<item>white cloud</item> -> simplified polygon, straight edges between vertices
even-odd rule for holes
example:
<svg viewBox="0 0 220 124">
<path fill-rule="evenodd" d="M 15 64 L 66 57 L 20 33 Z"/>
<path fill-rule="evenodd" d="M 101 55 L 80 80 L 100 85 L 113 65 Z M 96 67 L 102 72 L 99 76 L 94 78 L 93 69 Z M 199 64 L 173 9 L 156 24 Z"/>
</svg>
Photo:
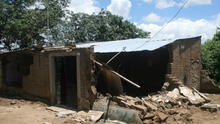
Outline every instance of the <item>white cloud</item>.
<svg viewBox="0 0 220 124">
<path fill-rule="evenodd" d="M 107 10 L 114 14 L 121 16 L 127 19 L 129 16 L 129 14 L 132 4 L 130 1 L 131 0 L 111 0 L 111 1 L 110 5 L 107 6 Z"/>
<path fill-rule="evenodd" d="M 152 1 L 152 0 L 142 0 L 147 3 L 153 2 Z"/>
<path fill-rule="evenodd" d="M 212 0 L 189 0 L 187 4 L 187 6 L 194 5 L 207 5 L 208 3 L 208 5 L 212 4 Z"/>
<path fill-rule="evenodd" d="M 143 20 L 147 22 L 159 22 L 163 20 L 161 17 L 154 13 L 151 13 L 147 15 L 148 16 L 143 17 Z"/>
<path fill-rule="evenodd" d="M 184 0 L 180 2 L 176 2 L 175 0 L 155 0 L 155 4 L 156 4 L 155 6 L 160 9 L 162 9 L 169 8 L 175 6 L 179 6 L 181 5 L 186 1 Z M 208 5 L 212 4 L 212 0 L 191 0 L 187 1 L 187 2 L 186 6 L 201 5 Z"/>
<path fill-rule="evenodd" d="M 202 36 L 202 40 L 203 42 L 207 40 L 212 38 L 216 31 L 217 26 L 220 26 L 220 15 L 219 13 L 216 17 L 215 15 L 215 19 L 210 21 L 203 19 L 201 19 L 193 21 L 189 19 L 180 18 L 170 23 L 157 35 L 153 38 L 160 38 L 165 39 L 183 37 L 197 36 L 201 35 Z M 161 25 L 153 24 L 140 24 L 137 26 L 145 31 L 147 31 L 151 32 L 151 36 L 155 36 L 153 35 L 158 32 L 162 27 Z"/>
<path fill-rule="evenodd" d="M 216 24 L 219 28 L 220 26 L 220 14 L 219 14 L 215 16 L 214 17 L 215 21 L 214 19 L 214 24 Z"/>
<path fill-rule="evenodd" d="M 45 5 L 41 2 L 38 1 L 34 3 L 34 5 L 29 6 L 28 9 L 45 9 Z"/>
<path fill-rule="evenodd" d="M 98 13 L 100 10 L 100 8 L 95 6 L 95 4 L 94 6 L 95 0 L 71 0 L 71 2 L 68 8 L 68 9 L 74 11 L 72 12 L 78 13 L 80 12 L 90 14 L 94 13 Z"/>
<path fill-rule="evenodd" d="M 178 4 L 173 0 L 157 0 L 156 3 L 156 7 L 160 9 L 162 9 L 172 7 Z"/>
</svg>

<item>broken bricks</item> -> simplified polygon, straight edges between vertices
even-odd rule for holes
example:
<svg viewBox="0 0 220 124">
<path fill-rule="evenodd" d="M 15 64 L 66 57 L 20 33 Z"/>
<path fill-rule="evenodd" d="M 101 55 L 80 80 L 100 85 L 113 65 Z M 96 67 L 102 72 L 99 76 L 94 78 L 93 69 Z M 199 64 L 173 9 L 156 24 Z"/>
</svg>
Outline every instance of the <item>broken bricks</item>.
<svg viewBox="0 0 220 124">
<path fill-rule="evenodd" d="M 168 117 L 167 115 L 161 112 L 157 112 L 157 116 L 159 117 L 160 121 L 161 122 L 165 121 Z"/>
<path fill-rule="evenodd" d="M 134 98 L 129 96 L 117 96 L 113 98 L 113 101 L 117 102 L 118 104 L 119 105 L 123 107 L 124 107 L 137 110 L 143 113 L 143 114 L 147 112 L 147 106 L 146 108 L 143 104 L 142 106 L 143 101 L 142 100 L 138 98 Z"/>
<path fill-rule="evenodd" d="M 152 122 L 152 120 L 156 122 L 164 122 L 168 117 L 168 115 L 161 112 L 157 112 L 153 113 L 149 113 L 147 114 L 143 117 L 143 121 L 144 123 L 149 122 L 146 120 L 151 120 Z"/>
<path fill-rule="evenodd" d="M 180 92 L 183 96 L 187 97 L 187 98 L 191 104 L 196 105 L 198 105 L 206 102 L 206 100 L 205 99 L 201 97 L 201 95 L 191 89 L 187 87 L 179 86 L 181 87 L 178 87 Z"/>
<path fill-rule="evenodd" d="M 143 123 L 154 123 L 167 122 L 171 120 L 177 120 L 183 121 L 190 122 L 190 114 L 188 110 L 187 112 L 188 105 L 201 105 L 205 103 L 210 101 L 207 97 L 198 91 L 194 89 L 181 85 L 177 86 L 177 87 L 170 91 L 163 91 L 159 92 L 156 94 L 149 95 L 141 98 L 128 96 L 124 95 L 116 96 L 112 97 L 109 106 L 108 117 L 109 119 L 118 120 L 130 123 L 138 123 L 136 124 Z M 93 110 L 103 111 L 105 115 L 106 113 L 107 107 L 104 101 L 106 97 L 100 99 L 98 99 L 104 102 L 95 102 L 93 106 Z"/>
<path fill-rule="evenodd" d="M 91 110 L 87 112 L 81 111 L 77 113 L 76 114 L 75 118 L 78 119 L 76 118 L 81 119 L 88 120 L 93 122 L 97 122 L 102 116 L 102 115 L 105 113 L 101 111 L 97 111 Z"/>
<path fill-rule="evenodd" d="M 110 104 L 106 104 L 106 98 L 108 97 L 103 97 L 97 100 L 93 105 L 93 110 L 97 110 L 92 112 L 93 111 L 85 112 L 81 111 L 71 115 L 73 120 L 79 122 L 84 122 L 88 121 L 95 122 L 106 116 L 108 118 L 103 118 L 106 119 L 117 120 L 129 123 L 140 124 L 160 123 L 162 122 L 169 123 L 169 121 L 179 121 L 190 122 L 190 113 L 186 110 L 188 106 L 188 103 L 195 105 L 199 105 L 209 101 L 208 98 L 201 93 L 190 88 L 182 86 L 178 86 L 171 91 L 167 91 L 159 92 L 156 94 L 147 96 L 142 98 L 127 96 L 115 96 L 110 99 Z M 202 108 L 212 108 L 220 107 L 215 105 L 210 106 L 209 104 L 204 104 L 207 105 Z M 49 109 L 51 109 L 54 111 L 64 111 L 53 107 Z M 98 111 L 101 114 L 95 112 Z M 67 113 L 72 113 L 68 111 Z"/>
<path fill-rule="evenodd" d="M 207 110 L 211 112 L 216 112 L 220 110 L 220 104 L 215 104 L 207 103 L 203 105 L 200 107 L 200 108 L 204 110 Z"/>
<path fill-rule="evenodd" d="M 156 113 L 147 113 L 143 118 L 143 120 L 147 119 L 151 119 L 154 118 L 155 114 Z"/>
<path fill-rule="evenodd" d="M 157 110 L 157 106 L 147 101 L 142 98 L 143 102 L 145 106 L 152 110 Z"/>
</svg>

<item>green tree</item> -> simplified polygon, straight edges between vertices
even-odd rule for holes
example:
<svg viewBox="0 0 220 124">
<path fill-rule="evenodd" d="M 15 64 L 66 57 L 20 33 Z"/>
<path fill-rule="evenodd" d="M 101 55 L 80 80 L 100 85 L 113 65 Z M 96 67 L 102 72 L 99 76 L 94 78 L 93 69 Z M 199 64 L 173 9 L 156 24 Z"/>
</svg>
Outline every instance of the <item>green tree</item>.
<svg viewBox="0 0 220 124">
<path fill-rule="evenodd" d="M 208 72 L 209 76 L 213 79 L 215 83 L 220 85 L 220 28 L 218 28 L 216 33 L 213 38 L 213 39 L 206 42 L 202 45 L 202 60 L 203 68 Z"/>
<path fill-rule="evenodd" d="M 79 13 L 71 13 L 70 11 L 69 15 L 61 25 L 59 25 L 53 30 L 54 36 L 55 41 L 67 42 L 72 41 L 80 42 L 91 41 L 102 41 L 119 40 L 133 38 L 145 38 L 149 36 L 149 32 L 145 32 L 126 20 L 125 20 L 121 17 L 114 15 L 107 11 L 102 10 L 102 11 L 97 14 L 87 15 L 89 14 Z"/>
<path fill-rule="evenodd" d="M 67 6 L 68 4 L 68 0 L 1 0 L 0 3 L 0 43 L 3 44 L 5 49 L 11 50 L 15 48 L 15 47 L 22 48 L 30 47 L 37 44 L 44 44 L 48 34 L 49 34 L 50 30 L 59 23 L 61 22 L 62 17 L 64 17 L 65 13 L 64 14 L 63 8 Z M 36 3 L 40 3 L 42 7 L 36 7 Z"/>
<path fill-rule="evenodd" d="M 11 50 L 24 48 L 31 47 L 35 45 L 43 45 L 46 43 L 52 44 L 55 43 L 77 42 L 92 41 L 101 41 L 118 40 L 132 38 L 138 38 L 148 37 L 149 33 L 137 28 L 135 25 L 125 20 L 121 17 L 114 15 L 107 11 L 102 10 L 100 13 L 91 15 L 80 13 L 76 14 L 72 12 L 65 11 L 64 8 L 68 6 L 69 0 L 0 0 L 0 44 L 4 46 L 3 49 Z M 36 4 L 40 4 L 39 8 Z"/>
</svg>

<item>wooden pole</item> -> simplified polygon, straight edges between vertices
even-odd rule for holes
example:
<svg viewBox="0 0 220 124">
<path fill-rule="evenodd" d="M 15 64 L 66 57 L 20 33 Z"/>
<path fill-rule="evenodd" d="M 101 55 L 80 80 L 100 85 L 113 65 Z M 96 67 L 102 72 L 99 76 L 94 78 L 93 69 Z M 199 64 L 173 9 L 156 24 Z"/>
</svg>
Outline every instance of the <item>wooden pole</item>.
<svg viewBox="0 0 220 124">
<path fill-rule="evenodd" d="M 111 72 L 117 75 L 122 79 L 129 83 L 138 88 L 140 88 L 140 86 L 132 81 L 123 76 L 116 72 L 112 70 L 110 70 Z M 94 61 L 97 65 L 102 66 L 104 65 L 99 62 L 93 59 L 90 60 Z"/>
</svg>

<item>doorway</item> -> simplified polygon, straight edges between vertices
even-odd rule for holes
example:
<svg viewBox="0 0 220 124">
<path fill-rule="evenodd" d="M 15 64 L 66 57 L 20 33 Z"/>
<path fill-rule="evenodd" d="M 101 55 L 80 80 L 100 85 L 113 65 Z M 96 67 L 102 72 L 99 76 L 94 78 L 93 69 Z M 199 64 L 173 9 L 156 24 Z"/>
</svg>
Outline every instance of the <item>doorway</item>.
<svg viewBox="0 0 220 124">
<path fill-rule="evenodd" d="M 60 105 L 63 105 L 75 108 L 77 108 L 77 68 L 76 64 L 77 64 L 76 60 L 76 56 L 56 56 L 54 57 L 55 73 L 55 85 L 56 103 Z"/>
</svg>

